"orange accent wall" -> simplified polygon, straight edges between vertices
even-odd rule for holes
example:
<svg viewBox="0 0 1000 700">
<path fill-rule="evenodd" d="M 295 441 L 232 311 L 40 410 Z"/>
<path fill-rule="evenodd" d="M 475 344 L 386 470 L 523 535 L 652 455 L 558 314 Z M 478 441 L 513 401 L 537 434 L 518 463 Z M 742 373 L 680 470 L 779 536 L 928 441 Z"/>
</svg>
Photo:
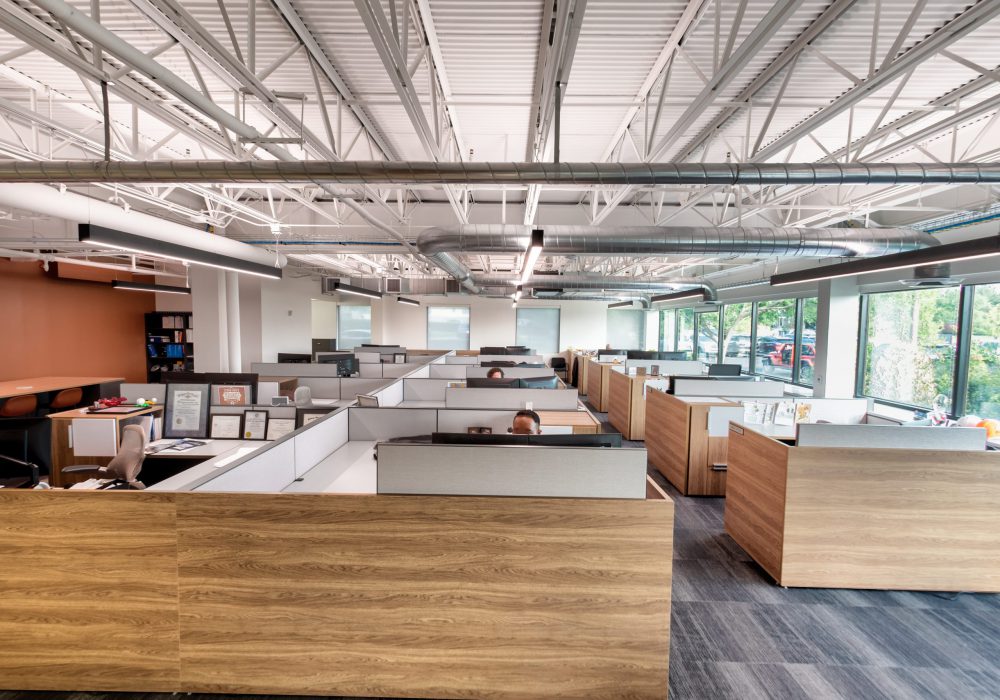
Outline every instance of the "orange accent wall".
<svg viewBox="0 0 1000 700">
<path fill-rule="evenodd" d="M 24 378 L 36 376 L 124 376 L 127 381 L 142 382 L 146 381 L 144 314 L 155 310 L 154 294 L 114 290 L 107 284 L 52 278 L 43 271 L 40 262 L 16 262 L 0 259 L 0 380 Z"/>
</svg>

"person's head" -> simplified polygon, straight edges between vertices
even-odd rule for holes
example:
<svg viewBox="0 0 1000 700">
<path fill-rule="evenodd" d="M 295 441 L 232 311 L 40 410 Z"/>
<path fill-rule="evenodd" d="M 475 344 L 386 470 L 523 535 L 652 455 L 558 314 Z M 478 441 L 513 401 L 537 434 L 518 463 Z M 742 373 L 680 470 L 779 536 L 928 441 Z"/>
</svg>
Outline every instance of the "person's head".
<svg viewBox="0 0 1000 700">
<path fill-rule="evenodd" d="M 522 410 L 517 412 L 514 418 L 511 430 L 512 434 L 541 434 L 540 425 L 540 417 L 534 410 Z"/>
<path fill-rule="evenodd" d="M 504 378 L 504 374 L 502 370 L 498 367 L 494 367 L 487 371 L 487 378 L 492 379 L 499 379 Z"/>
</svg>

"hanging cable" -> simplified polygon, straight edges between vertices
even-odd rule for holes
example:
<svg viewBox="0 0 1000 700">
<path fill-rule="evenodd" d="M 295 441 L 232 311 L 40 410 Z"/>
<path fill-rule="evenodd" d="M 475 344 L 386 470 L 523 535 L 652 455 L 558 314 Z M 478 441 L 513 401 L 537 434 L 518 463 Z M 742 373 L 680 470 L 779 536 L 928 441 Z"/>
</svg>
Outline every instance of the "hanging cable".
<svg viewBox="0 0 1000 700">
<path fill-rule="evenodd" d="M 111 127 L 110 120 L 109 97 L 108 85 L 107 81 L 101 81 L 101 86 L 104 121 L 104 160 L 109 163 L 111 159 Z"/>
</svg>

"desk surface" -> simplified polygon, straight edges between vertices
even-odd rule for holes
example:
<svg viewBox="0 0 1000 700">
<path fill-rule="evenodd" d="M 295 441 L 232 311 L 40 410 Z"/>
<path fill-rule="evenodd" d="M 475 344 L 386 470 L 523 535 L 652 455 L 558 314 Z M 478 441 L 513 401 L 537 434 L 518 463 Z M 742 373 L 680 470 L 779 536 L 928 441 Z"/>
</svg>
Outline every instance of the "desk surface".
<svg viewBox="0 0 1000 700">
<path fill-rule="evenodd" d="M 195 481 L 268 444 L 267 441 L 225 440 L 214 440 L 204 446 L 187 451 L 164 454 L 147 455 L 147 458 L 165 457 L 172 458 L 190 458 L 207 457 L 205 461 L 148 487 L 148 490 L 188 490 L 187 486 Z"/>
<path fill-rule="evenodd" d="M 733 422 L 746 429 L 751 430 L 765 436 L 778 440 L 792 440 L 796 439 L 797 425 L 792 425 L 759 424 L 753 423 Z"/>
<path fill-rule="evenodd" d="M 124 377 L 90 377 L 68 376 L 45 376 L 10 380 L 0 382 L 0 399 L 19 395 L 43 393 L 65 389 L 114 382 L 124 381 Z"/>
<path fill-rule="evenodd" d="M 48 414 L 47 418 L 54 419 L 68 420 L 89 419 L 114 419 L 119 420 L 126 419 L 158 412 L 163 411 L 163 405 L 157 405 L 144 408 L 140 408 L 134 411 L 126 413 L 110 412 L 99 412 L 93 413 L 89 412 L 89 407 L 77 408 L 56 413 Z"/>
<path fill-rule="evenodd" d="M 182 451 L 164 451 L 153 453 L 147 453 L 147 457 L 182 458 L 196 458 L 201 457 L 208 458 L 218 456 L 238 448 L 251 446 L 255 448 L 268 444 L 268 441 L 256 440 L 210 439 L 205 439 L 207 444 Z M 156 440 L 149 444 L 150 448 L 161 445 L 175 443 L 181 439 L 175 438 Z M 199 438 L 191 438 L 195 440 L 204 440 Z"/>
</svg>

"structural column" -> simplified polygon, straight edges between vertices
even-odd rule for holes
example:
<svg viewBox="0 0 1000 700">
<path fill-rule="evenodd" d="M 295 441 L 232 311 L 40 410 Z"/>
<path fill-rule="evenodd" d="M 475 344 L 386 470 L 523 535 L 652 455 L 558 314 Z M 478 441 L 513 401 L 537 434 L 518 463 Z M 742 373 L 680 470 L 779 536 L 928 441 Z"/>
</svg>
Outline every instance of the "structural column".
<svg viewBox="0 0 1000 700">
<path fill-rule="evenodd" d="M 860 296 L 854 277 L 819 281 L 818 291 L 816 341 L 814 367 L 814 396 L 821 398 L 853 398 L 855 390 Z"/>
<path fill-rule="evenodd" d="M 228 337 L 228 371 L 235 372 L 240 372 L 242 368 L 241 349 L 241 333 L 239 293 L 239 273 L 228 270 L 225 274 L 226 302 L 226 313 Z"/>
</svg>

